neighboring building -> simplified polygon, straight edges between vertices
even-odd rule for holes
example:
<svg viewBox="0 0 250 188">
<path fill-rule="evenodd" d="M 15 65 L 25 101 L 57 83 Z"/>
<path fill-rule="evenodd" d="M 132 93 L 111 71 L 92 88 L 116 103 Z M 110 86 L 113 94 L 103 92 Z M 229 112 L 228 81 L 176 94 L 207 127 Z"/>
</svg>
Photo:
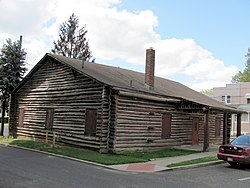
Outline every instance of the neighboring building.
<svg viewBox="0 0 250 188">
<path fill-rule="evenodd" d="M 154 77 L 155 51 L 147 48 L 146 57 L 146 74 L 124 69 L 82 61 L 52 54 L 46 54 L 15 89 L 11 95 L 10 116 L 10 123 L 11 133 L 15 136 L 26 136 L 44 139 L 46 130 L 53 131 L 57 136 L 59 141 L 63 143 L 96 149 L 100 152 L 117 152 L 141 150 L 157 150 L 173 146 L 203 144 L 203 150 L 207 151 L 210 144 L 221 144 L 229 141 L 231 125 L 231 114 L 241 115 L 241 111 L 223 104 L 176 82 L 158 77 Z"/>
<path fill-rule="evenodd" d="M 242 125 L 241 130 L 243 134 L 250 133 L 250 82 L 240 82 L 242 83 L 238 83 L 226 84 L 226 87 L 219 87 L 213 88 L 213 98 L 226 104 L 232 106 L 237 107 L 238 109 L 246 111 L 247 113 L 242 114 L 241 119 L 241 123 Z M 232 130 L 231 134 L 236 134 L 237 119 L 235 114 L 233 117 L 232 115 Z"/>
</svg>

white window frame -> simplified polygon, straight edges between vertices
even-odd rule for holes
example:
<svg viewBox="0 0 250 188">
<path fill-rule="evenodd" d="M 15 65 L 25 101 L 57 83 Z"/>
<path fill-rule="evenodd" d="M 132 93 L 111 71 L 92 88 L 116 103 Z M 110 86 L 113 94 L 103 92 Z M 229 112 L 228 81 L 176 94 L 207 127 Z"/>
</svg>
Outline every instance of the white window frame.
<svg viewBox="0 0 250 188">
<path fill-rule="evenodd" d="M 223 97 L 222 95 L 221 100 L 224 104 L 225 102 L 226 97 L 224 96 Z"/>
<path fill-rule="evenodd" d="M 224 95 L 222 96 L 221 97 L 221 101 L 226 104 L 231 104 L 232 97 L 228 95 Z"/>
<path fill-rule="evenodd" d="M 226 96 L 226 104 L 231 104 L 231 96 Z"/>
<path fill-rule="evenodd" d="M 247 115 L 247 119 L 246 117 L 247 121 L 244 121 L 243 117 L 241 120 L 242 123 L 249 123 L 250 121 L 250 113 L 249 112 L 245 115 Z M 243 114 L 242 113 L 242 115 L 243 115 Z"/>
</svg>

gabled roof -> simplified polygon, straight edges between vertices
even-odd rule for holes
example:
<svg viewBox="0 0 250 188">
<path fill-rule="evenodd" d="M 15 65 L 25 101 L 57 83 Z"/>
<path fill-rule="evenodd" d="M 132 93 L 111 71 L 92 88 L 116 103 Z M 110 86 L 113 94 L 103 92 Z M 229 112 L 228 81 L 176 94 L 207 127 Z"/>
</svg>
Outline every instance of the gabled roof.
<svg viewBox="0 0 250 188">
<path fill-rule="evenodd" d="M 98 81 L 99 82 L 112 87 L 118 90 L 122 90 L 141 93 L 149 95 L 171 97 L 194 102 L 195 103 L 204 105 L 210 107 L 214 109 L 222 110 L 236 113 L 240 113 L 240 111 L 233 107 L 228 106 L 220 102 L 206 96 L 189 88 L 184 85 L 177 82 L 162 78 L 158 77 L 155 77 L 154 90 L 150 90 L 145 86 L 144 81 L 145 77 L 144 73 L 134 71 L 121 68 L 115 67 L 94 63 L 84 62 L 84 66 L 81 60 L 79 60 L 66 57 L 60 55 L 50 54 L 46 54 L 39 62 L 30 72 L 23 81 L 24 82 L 43 64 L 50 58 L 54 59 L 68 66 L 77 71 Z M 23 84 L 21 83 L 19 87 Z M 15 90 L 19 88 L 17 87 Z"/>
</svg>

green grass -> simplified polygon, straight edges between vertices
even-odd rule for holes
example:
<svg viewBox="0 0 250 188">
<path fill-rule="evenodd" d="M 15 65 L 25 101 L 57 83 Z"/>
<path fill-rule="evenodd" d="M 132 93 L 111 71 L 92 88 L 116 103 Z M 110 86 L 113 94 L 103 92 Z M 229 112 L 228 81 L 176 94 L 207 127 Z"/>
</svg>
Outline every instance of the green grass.
<svg viewBox="0 0 250 188">
<path fill-rule="evenodd" d="M 0 143 L 9 143 L 13 141 L 13 138 L 8 138 L 1 136 L 0 137 Z"/>
<path fill-rule="evenodd" d="M 178 156 L 187 155 L 195 153 L 199 153 L 196 151 L 189 150 L 173 149 L 165 149 L 163 150 L 158 151 L 142 152 L 133 152 L 125 154 L 126 155 L 137 158 L 141 158 L 147 160 L 158 158 L 169 157 L 173 157 Z"/>
<path fill-rule="evenodd" d="M 194 153 L 198 152 L 196 151 L 185 150 L 171 149 L 167 149 L 159 151 L 145 152 L 134 152 L 119 154 L 101 154 L 97 152 L 80 148 L 71 147 L 67 146 L 60 146 L 54 147 L 54 148 L 48 145 L 41 141 L 25 140 L 11 140 L 9 145 L 14 145 L 29 148 L 47 152 L 58 154 L 75 158 L 94 162 L 106 165 L 124 164 L 129 163 L 133 163 L 146 162 L 150 160 L 151 159 L 165 157 L 171 157 L 175 156 L 186 155 Z M 0 138 L 0 142 L 1 144 L 1 140 Z M 2 141 L 4 140 L 3 138 Z"/>
<path fill-rule="evenodd" d="M 215 161 L 219 160 L 217 158 L 217 156 L 207 156 L 209 157 L 205 157 L 192 160 L 180 162 L 181 163 L 174 163 L 167 166 L 168 167 L 173 167 L 184 166 L 196 164 Z"/>
<path fill-rule="evenodd" d="M 66 146 L 58 146 L 54 148 L 48 145 L 47 145 L 40 141 L 24 140 L 15 140 L 9 144 L 13 145 L 20 146 L 48 152 L 58 154 L 75 158 L 90 161 L 107 165 L 120 164 L 124 163 L 139 162 L 145 162 L 145 160 L 138 158 L 134 158 L 127 156 L 123 155 L 105 154 L 101 154 L 97 152 L 89 150 L 72 147 Z"/>
</svg>

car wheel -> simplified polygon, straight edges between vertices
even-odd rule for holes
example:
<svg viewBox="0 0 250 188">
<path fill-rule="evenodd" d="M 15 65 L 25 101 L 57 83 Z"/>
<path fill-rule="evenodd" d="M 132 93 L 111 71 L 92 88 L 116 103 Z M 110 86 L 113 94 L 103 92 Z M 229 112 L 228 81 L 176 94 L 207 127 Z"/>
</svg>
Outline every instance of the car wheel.
<svg viewBox="0 0 250 188">
<path fill-rule="evenodd" d="M 235 162 L 227 162 L 233 167 L 239 167 L 241 165 L 239 163 Z"/>
</svg>

